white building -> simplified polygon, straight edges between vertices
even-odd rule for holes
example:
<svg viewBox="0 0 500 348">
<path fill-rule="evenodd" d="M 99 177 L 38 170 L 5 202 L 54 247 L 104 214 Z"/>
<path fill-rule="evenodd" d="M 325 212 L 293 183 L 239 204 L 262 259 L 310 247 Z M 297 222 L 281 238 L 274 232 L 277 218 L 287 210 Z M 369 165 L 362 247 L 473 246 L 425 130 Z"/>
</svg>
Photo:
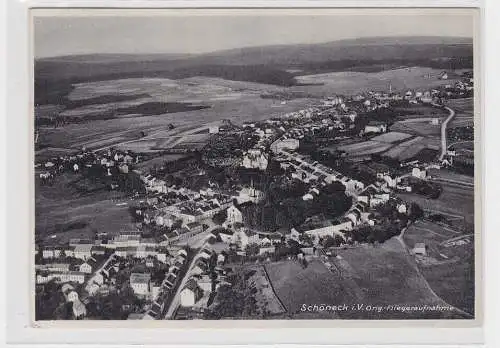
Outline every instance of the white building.
<svg viewBox="0 0 500 348">
<path fill-rule="evenodd" d="M 414 167 L 412 170 L 412 176 L 421 179 L 426 179 L 427 175 L 427 173 L 425 169 L 421 169 L 417 167 Z"/>
<path fill-rule="evenodd" d="M 184 307 L 191 307 L 195 305 L 200 299 L 203 296 L 202 291 L 195 280 L 191 278 L 187 282 L 180 294 L 180 298 L 181 306 Z"/>
<path fill-rule="evenodd" d="M 278 140 L 271 144 L 271 151 L 273 151 L 273 153 L 278 153 L 285 149 L 291 150 L 295 150 L 299 148 L 300 143 L 298 139 L 295 139 L 292 138 L 288 139 Z"/>
<path fill-rule="evenodd" d="M 267 168 L 268 162 L 268 156 L 260 150 L 258 149 L 251 149 L 247 151 L 248 152 L 243 156 L 242 166 L 246 168 L 253 168 L 257 169 L 264 170 Z"/>
<path fill-rule="evenodd" d="M 240 190 L 238 197 L 236 198 L 239 204 L 241 204 L 247 202 L 251 202 L 256 203 L 260 201 L 263 197 L 263 192 L 256 189 L 252 187 L 245 187 Z"/>
<path fill-rule="evenodd" d="M 243 219 L 242 213 L 236 206 L 232 205 L 227 210 L 227 217 L 226 221 L 231 224 L 240 223 L 242 223 Z"/>
<path fill-rule="evenodd" d="M 425 256 L 426 254 L 426 247 L 425 243 L 416 243 L 414 248 L 413 249 L 413 253 L 416 255 L 420 255 Z"/>
<path fill-rule="evenodd" d="M 337 224 L 328 226 L 311 230 L 305 231 L 305 234 L 309 235 L 310 237 L 317 238 L 322 238 L 328 236 L 340 235 L 342 238 L 343 236 L 342 232 L 352 230 L 353 224 L 351 221 L 344 221 Z"/>
<path fill-rule="evenodd" d="M 151 277 L 150 274 L 146 273 L 131 273 L 130 278 L 130 285 L 136 295 L 145 296 L 149 295 L 151 289 L 150 288 Z"/>
<path fill-rule="evenodd" d="M 92 245 L 90 244 L 86 244 L 82 245 L 76 245 L 74 251 L 74 257 L 77 258 L 84 260 L 86 260 L 91 257 L 92 254 L 91 253 Z"/>
<path fill-rule="evenodd" d="M 365 126 L 364 131 L 366 133 L 383 133 L 387 131 L 387 125 L 384 123 L 374 122 L 370 122 Z"/>
</svg>

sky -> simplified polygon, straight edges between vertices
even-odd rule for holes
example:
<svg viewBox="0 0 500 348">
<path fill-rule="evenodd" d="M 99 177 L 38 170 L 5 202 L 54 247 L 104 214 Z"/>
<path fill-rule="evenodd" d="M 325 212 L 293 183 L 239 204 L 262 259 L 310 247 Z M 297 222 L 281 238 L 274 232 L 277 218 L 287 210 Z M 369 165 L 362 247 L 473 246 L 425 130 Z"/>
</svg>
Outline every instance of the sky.
<svg viewBox="0 0 500 348">
<path fill-rule="evenodd" d="M 367 13 L 359 10 L 355 12 L 307 13 L 293 12 L 293 15 L 285 15 L 273 12 L 249 13 L 242 15 L 214 14 L 204 15 L 197 12 L 193 15 L 148 15 L 147 11 L 133 16 L 121 14 L 117 16 L 112 13 L 101 13 L 97 16 L 88 16 L 89 10 L 75 15 L 52 15 L 45 12 L 34 15 L 34 53 L 37 58 L 79 54 L 106 53 L 131 53 L 136 54 L 159 53 L 184 53 L 195 54 L 235 48 L 267 45 L 317 43 L 346 39 L 379 36 L 448 36 L 473 37 L 473 17 L 464 11 L 430 12 L 401 11 L 390 14 L 378 12 Z"/>
</svg>

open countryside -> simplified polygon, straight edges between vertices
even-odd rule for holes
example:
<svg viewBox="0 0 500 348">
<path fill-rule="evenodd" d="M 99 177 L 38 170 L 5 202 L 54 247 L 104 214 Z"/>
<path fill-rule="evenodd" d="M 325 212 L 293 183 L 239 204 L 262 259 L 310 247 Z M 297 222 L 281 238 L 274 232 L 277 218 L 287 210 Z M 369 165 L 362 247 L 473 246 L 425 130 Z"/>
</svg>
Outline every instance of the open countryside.
<svg viewBox="0 0 500 348">
<path fill-rule="evenodd" d="M 404 37 L 401 41 L 394 38 L 371 38 L 307 45 L 266 46 L 193 55 L 91 55 L 43 58 L 35 60 L 35 240 L 36 320 L 121 320 L 334 319 L 338 320 L 421 319 L 473 319 L 475 315 L 475 208 L 473 91 L 472 40 L 465 38 Z"/>
</svg>

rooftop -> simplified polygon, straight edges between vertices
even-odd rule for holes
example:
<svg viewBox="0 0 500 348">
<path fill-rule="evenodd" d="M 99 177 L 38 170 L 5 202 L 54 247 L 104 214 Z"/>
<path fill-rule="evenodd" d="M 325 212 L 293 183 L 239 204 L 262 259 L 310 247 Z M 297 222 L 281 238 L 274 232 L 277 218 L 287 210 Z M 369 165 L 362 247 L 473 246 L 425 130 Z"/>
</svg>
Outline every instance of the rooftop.
<svg viewBox="0 0 500 348">
<path fill-rule="evenodd" d="M 151 277 L 152 276 L 148 273 L 131 273 L 130 278 L 130 283 L 147 283 L 150 281 Z"/>
</svg>

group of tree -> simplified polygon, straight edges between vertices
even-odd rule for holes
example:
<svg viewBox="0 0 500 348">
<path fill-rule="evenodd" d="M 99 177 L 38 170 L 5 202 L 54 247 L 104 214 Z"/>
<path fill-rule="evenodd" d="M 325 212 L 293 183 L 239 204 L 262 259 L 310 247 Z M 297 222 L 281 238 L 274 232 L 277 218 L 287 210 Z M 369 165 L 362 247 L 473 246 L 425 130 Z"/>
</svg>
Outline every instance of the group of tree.
<svg viewBox="0 0 500 348">
<path fill-rule="evenodd" d="M 246 207 L 242 210 L 244 222 L 247 226 L 258 229 L 268 231 L 275 231 L 282 228 L 288 230 L 295 226 L 299 226 L 309 217 L 319 214 L 323 214 L 328 217 L 335 218 L 348 210 L 351 205 L 351 198 L 345 194 L 345 188 L 341 183 L 336 182 L 321 188 L 318 195 L 314 194 L 313 200 L 303 200 L 303 195 L 308 192 L 308 187 L 297 179 L 288 184 L 271 184 L 266 192 L 266 197 L 264 202 Z"/>
</svg>

